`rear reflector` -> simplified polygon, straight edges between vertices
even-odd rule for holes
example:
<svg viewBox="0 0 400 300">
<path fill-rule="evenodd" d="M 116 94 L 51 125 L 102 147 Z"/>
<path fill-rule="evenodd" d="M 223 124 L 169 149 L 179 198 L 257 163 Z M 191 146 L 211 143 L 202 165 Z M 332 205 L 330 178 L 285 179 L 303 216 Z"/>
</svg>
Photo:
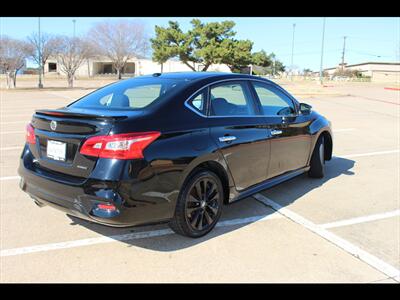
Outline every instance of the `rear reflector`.
<svg viewBox="0 0 400 300">
<path fill-rule="evenodd" d="M 116 207 L 114 205 L 110 204 L 98 204 L 97 207 L 98 209 L 111 211 L 115 211 L 116 209 Z"/>
<path fill-rule="evenodd" d="M 160 136 L 161 132 L 143 132 L 141 133 L 135 133 L 119 134 L 104 136 L 97 136 L 87 139 L 82 146 L 80 150 L 80 154 L 96 157 L 118 159 L 136 159 L 143 158 L 143 151 L 146 147 Z"/>
<path fill-rule="evenodd" d="M 33 126 L 29 123 L 28 125 L 27 123 L 26 130 L 26 142 L 30 144 L 35 144 L 36 142 L 36 140 Z"/>
</svg>

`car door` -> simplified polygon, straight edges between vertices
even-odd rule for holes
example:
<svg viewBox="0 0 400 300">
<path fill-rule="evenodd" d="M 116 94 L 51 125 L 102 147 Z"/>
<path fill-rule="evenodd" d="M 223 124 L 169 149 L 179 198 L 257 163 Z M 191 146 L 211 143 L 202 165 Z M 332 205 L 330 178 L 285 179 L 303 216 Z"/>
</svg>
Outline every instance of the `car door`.
<svg viewBox="0 0 400 300">
<path fill-rule="evenodd" d="M 294 101 L 281 89 L 271 83 L 266 83 L 259 81 L 252 81 L 252 85 L 257 96 L 263 113 L 266 119 L 266 124 L 269 130 L 271 147 L 270 151 L 271 157 L 268 168 L 268 178 L 272 178 L 281 174 L 301 168 L 307 165 L 311 144 L 311 137 L 309 127 L 311 122 L 309 116 L 298 114 L 298 109 Z"/>
<path fill-rule="evenodd" d="M 227 81 L 210 86 L 209 91 L 209 100 L 208 111 L 211 137 L 218 146 L 227 164 L 235 183 L 236 189 L 240 191 L 267 179 L 267 168 L 269 160 L 269 136 L 265 124 L 265 120 L 254 100 L 254 96 L 247 81 Z"/>
</svg>

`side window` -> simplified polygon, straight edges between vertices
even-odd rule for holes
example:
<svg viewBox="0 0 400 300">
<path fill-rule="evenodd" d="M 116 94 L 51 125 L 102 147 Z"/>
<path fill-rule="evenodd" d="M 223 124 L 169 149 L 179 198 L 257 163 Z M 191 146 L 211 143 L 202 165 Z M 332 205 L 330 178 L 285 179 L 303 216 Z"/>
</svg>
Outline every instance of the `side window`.
<svg viewBox="0 0 400 300">
<path fill-rule="evenodd" d="M 253 85 L 261 103 L 262 109 L 264 115 L 288 115 L 295 114 L 296 112 L 294 105 L 290 98 L 289 98 L 278 90 L 268 85 L 262 83 L 252 82 Z"/>
<path fill-rule="evenodd" d="M 231 82 L 227 83 L 221 84 L 210 88 L 210 116 L 230 116 L 251 115 L 255 115 L 254 106 L 248 87 L 245 83 L 237 82 Z"/>
<path fill-rule="evenodd" d="M 206 115 L 206 105 L 207 93 L 207 89 L 200 92 L 191 99 L 188 102 L 188 103 L 191 107 L 199 112 L 204 115 Z"/>
</svg>

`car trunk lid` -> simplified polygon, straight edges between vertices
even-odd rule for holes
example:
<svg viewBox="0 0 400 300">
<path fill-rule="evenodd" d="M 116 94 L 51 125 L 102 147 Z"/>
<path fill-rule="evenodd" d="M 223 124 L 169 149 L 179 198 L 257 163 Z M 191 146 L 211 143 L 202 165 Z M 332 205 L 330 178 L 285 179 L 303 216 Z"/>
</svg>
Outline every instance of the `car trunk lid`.
<svg viewBox="0 0 400 300">
<path fill-rule="evenodd" d="M 91 157 L 80 154 L 79 149 L 86 139 L 93 136 L 104 135 L 108 135 L 116 121 L 124 119 L 133 114 L 141 114 L 139 112 L 116 110 L 115 111 L 105 110 L 77 109 L 68 107 L 54 110 L 37 110 L 33 116 L 31 123 L 35 130 L 36 144 L 30 145 L 36 164 L 36 166 L 48 171 L 81 178 L 88 178 L 98 159 L 95 157 Z"/>
</svg>

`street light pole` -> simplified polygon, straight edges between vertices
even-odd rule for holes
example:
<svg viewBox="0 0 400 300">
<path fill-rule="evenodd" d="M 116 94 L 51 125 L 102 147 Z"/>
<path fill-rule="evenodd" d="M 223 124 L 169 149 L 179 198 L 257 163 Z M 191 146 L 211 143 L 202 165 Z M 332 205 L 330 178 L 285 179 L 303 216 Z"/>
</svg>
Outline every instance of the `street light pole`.
<svg viewBox="0 0 400 300">
<path fill-rule="evenodd" d="M 76 20 L 75 19 L 71 20 L 73 21 L 73 36 L 75 39 L 75 32 L 76 34 L 75 28 Z"/>
<path fill-rule="evenodd" d="M 41 38 L 40 21 L 40 17 L 38 17 L 38 49 L 39 67 L 39 79 L 38 88 L 43 88 L 42 79 L 42 65 L 41 42 Z"/>
<path fill-rule="evenodd" d="M 344 38 L 343 46 L 342 57 L 342 62 L 341 66 L 342 68 L 342 72 L 344 69 L 344 62 L 345 52 L 346 38 L 348 37 L 344 36 L 343 38 Z"/>
<path fill-rule="evenodd" d="M 295 29 L 296 25 L 294 22 L 293 27 L 292 43 L 292 47 L 291 62 L 291 80 L 293 80 L 293 64 L 294 48 L 294 43 Z"/>
<path fill-rule="evenodd" d="M 324 44 L 325 27 L 325 23 L 326 19 L 324 16 L 323 21 L 322 39 L 321 53 L 320 68 L 320 74 L 319 72 L 320 79 L 320 83 L 322 86 L 323 82 L 323 62 Z"/>
</svg>

